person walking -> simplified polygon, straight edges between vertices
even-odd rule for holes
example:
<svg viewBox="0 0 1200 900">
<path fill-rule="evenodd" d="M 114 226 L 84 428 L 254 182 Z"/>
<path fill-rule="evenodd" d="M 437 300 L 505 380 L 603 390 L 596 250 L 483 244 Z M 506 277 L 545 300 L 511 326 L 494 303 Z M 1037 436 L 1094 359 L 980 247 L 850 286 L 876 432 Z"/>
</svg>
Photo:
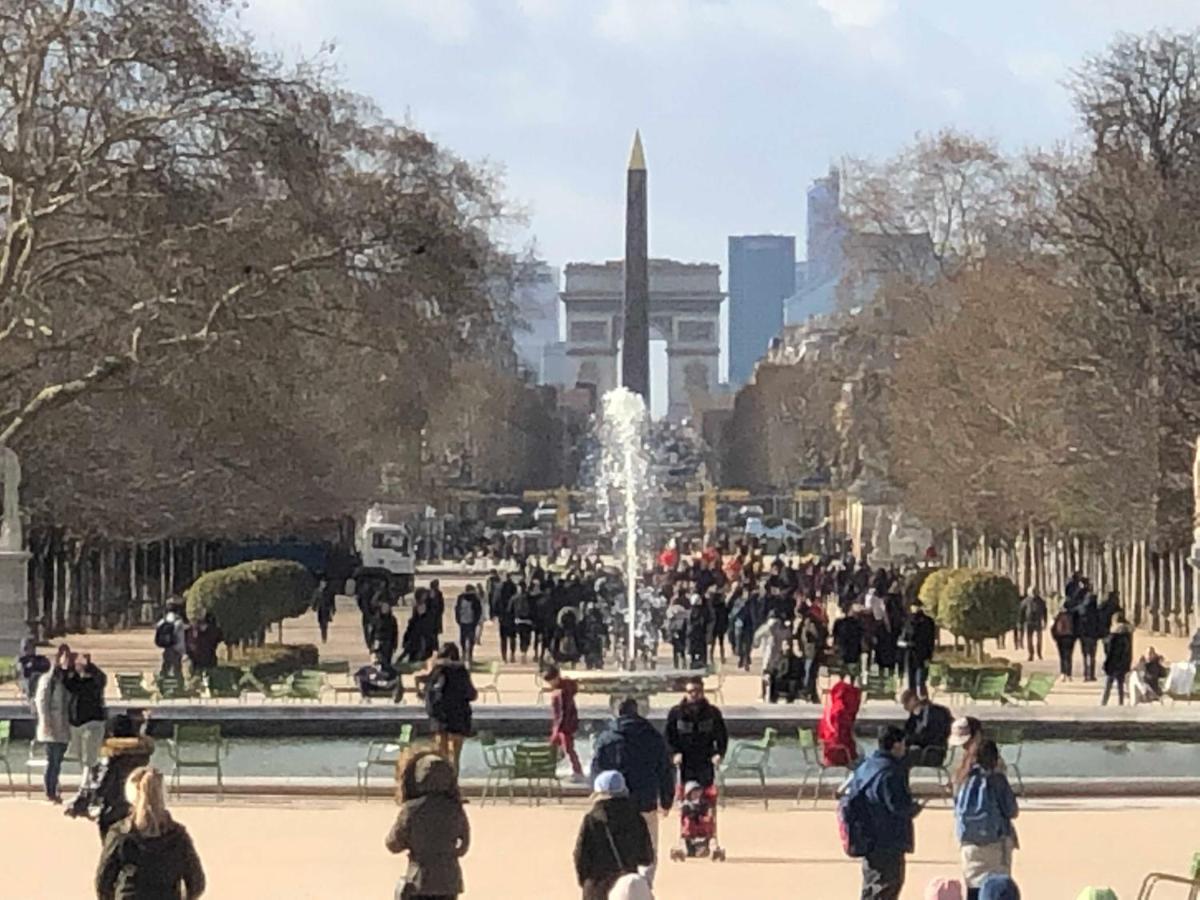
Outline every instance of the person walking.
<svg viewBox="0 0 1200 900">
<path fill-rule="evenodd" d="M 843 669 L 852 679 L 857 681 L 862 669 L 861 664 L 865 638 L 865 629 L 863 624 L 862 607 L 856 604 L 851 604 L 843 615 L 834 623 L 832 637 Z"/>
<path fill-rule="evenodd" d="M 148 736 L 139 732 L 131 718 L 123 713 L 110 719 L 106 729 L 108 734 L 100 749 L 101 762 L 88 773 L 86 779 L 65 810 L 70 817 L 88 816 L 96 821 L 102 842 L 112 827 L 130 814 L 132 807 L 126 795 L 126 784 L 133 771 L 149 765 L 154 749 L 154 741 Z"/>
<path fill-rule="evenodd" d="M 465 889 L 460 860 L 470 849 L 470 830 L 454 767 L 441 755 L 427 751 L 413 754 L 400 764 L 398 775 L 397 801 L 400 807 L 395 820 L 385 839 L 386 850 L 394 854 L 408 852 L 408 869 L 394 896 L 408 900 L 444 900 L 462 895 Z"/>
<path fill-rule="evenodd" d="M 458 771 L 463 743 L 472 731 L 472 704 L 477 698 L 477 691 L 471 680 L 469 671 L 461 661 L 458 647 L 452 643 L 445 643 L 431 662 L 431 668 L 426 680 L 425 701 L 437 752 L 453 764 L 454 772 Z"/>
<path fill-rule="evenodd" d="M 1056 644 L 1060 665 L 1060 678 L 1065 681 L 1072 681 L 1073 669 L 1073 657 L 1076 638 L 1076 618 L 1072 610 L 1064 606 L 1056 615 L 1051 628 L 1051 634 Z"/>
<path fill-rule="evenodd" d="M 967 889 L 967 900 L 978 900 L 982 883 L 991 875 L 1010 875 L 1012 867 L 1012 858 L 1017 842 L 1013 821 L 1018 816 L 1018 805 L 1006 775 L 1001 771 L 999 749 L 993 740 L 982 738 L 971 748 L 963 774 L 956 776 L 955 811 L 956 837 L 960 845 L 964 879 Z"/>
<path fill-rule="evenodd" d="M 71 744 L 77 749 L 82 767 L 85 773 L 97 764 L 101 744 L 104 738 L 106 715 L 104 691 L 107 680 L 106 674 L 93 663 L 90 654 L 73 654 L 72 668 L 65 673 L 63 683 L 68 693 L 68 718 L 70 726 Z"/>
<path fill-rule="evenodd" d="M 715 798 L 716 769 L 728 750 L 728 734 L 721 711 L 705 697 L 703 679 L 691 676 L 685 684 L 685 693 L 682 701 L 669 711 L 664 734 L 668 748 L 673 752 L 673 761 L 679 769 L 680 783 L 696 782 L 708 793 L 713 793 L 712 802 Z"/>
<path fill-rule="evenodd" d="M 69 711 L 69 693 L 66 686 L 66 679 L 73 666 L 71 649 L 63 643 L 58 649 L 53 669 L 38 680 L 34 701 L 34 707 L 37 718 L 35 739 L 43 747 L 46 758 L 46 766 L 44 772 L 44 786 L 46 797 L 51 802 L 57 804 L 62 803 L 59 791 L 59 778 L 63 761 L 71 738 Z"/>
<path fill-rule="evenodd" d="M 906 855 L 914 851 L 914 833 L 913 820 L 921 808 L 913 799 L 910 791 L 908 768 L 905 764 L 906 748 L 903 731 L 894 726 L 885 726 L 880 730 L 877 750 L 855 769 L 849 783 L 848 793 L 862 792 L 867 814 L 866 829 L 870 850 L 862 857 L 862 879 L 861 900 L 899 900 L 905 882 Z"/>
<path fill-rule="evenodd" d="M 729 608 L 725 595 L 719 590 L 714 590 L 712 594 L 711 607 L 712 621 L 710 645 L 708 658 L 715 663 L 717 659 L 718 649 L 720 663 L 724 664 L 726 660 L 726 636 L 729 630 L 730 619 Z"/>
<path fill-rule="evenodd" d="M 146 766 L 134 770 L 130 775 L 125 789 L 131 800 L 129 816 L 113 826 L 106 837 L 95 879 L 96 900 L 158 900 L 162 898 L 196 900 L 203 895 L 206 885 L 205 875 L 195 847 L 186 829 L 172 819 L 166 808 L 162 773 L 154 767 Z"/>
<path fill-rule="evenodd" d="M 820 704 L 820 697 L 817 686 L 819 670 L 824 658 L 827 630 L 821 609 L 814 603 L 807 607 L 800 618 L 798 632 L 799 650 L 804 662 L 804 675 L 802 692 L 807 701 Z"/>
<path fill-rule="evenodd" d="M 1106 633 L 1095 593 L 1088 592 L 1078 614 L 1078 631 L 1083 667 L 1083 681 L 1088 682 L 1096 682 L 1096 660 L 1098 643 L 1105 637 Z"/>
<path fill-rule="evenodd" d="M 693 594 L 690 599 L 686 625 L 686 645 L 688 669 L 701 670 L 706 668 L 708 663 L 708 650 L 712 617 L 703 597 L 699 594 Z"/>
<path fill-rule="evenodd" d="M 640 869 L 654 863 L 654 849 L 649 830 L 629 792 L 621 772 L 607 769 L 595 778 L 591 800 L 593 805 L 581 822 L 574 851 L 574 862 L 577 879 L 582 891 L 582 900 L 608 900 L 617 881 L 627 875 L 638 875 Z"/>
<path fill-rule="evenodd" d="M 776 610 L 771 610 L 766 621 L 759 628 L 754 637 L 754 646 L 760 648 L 761 654 L 760 660 L 762 700 L 767 701 L 778 695 L 774 685 L 777 671 L 783 659 L 784 648 L 788 641 L 788 629 Z"/>
<path fill-rule="evenodd" d="M 1048 612 L 1045 600 L 1041 598 L 1036 588 L 1031 588 L 1021 602 L 1019 610 L 1019 624 L 1024 632 L 1028 661 L 1034 661 L 1036 651 L 1036 659 L 1040 661 L 1043 657 L 1043 635 L 1047 622 Z"/>
<path fill-rule="evenodd" d="M 583 780 L 583 772 L 581 763 L 575 748 L 575 736 L 578 730 L 579 718 L 575 697 L 578 687 L 574 680 L 563 677 L 557 665 L 549 665 L 543 674 L 544 682 L 551 693 L 552 723 L 550 739 L 551 745 L 559 747 L 569 760 L 575 780 Z"/>
<path fill-rule="evenodd" d="M 593 781 L 603 772 L 612 770 L 619 771 L 623 777 L 631 796 L 647 827 L 656 859 L 658 840 L 658 812 L 665 818 L 673 805 L 675 789 L 675 775 L 664 738 L 639 712 L 635 698 L 626 698 L 619 706 L 617 719 L 610 728 L 600 734 L 595 741 L 590 773 Z M 647 879 L 653 883 L 654 867 L 654 862 L 647 869 Z"/>
<path fill-rule="evenodd" d="M 903 649 L 908 681 L 908 689 L 922 697 L 928 697 L 927 683 L 929 664 L 936 650 L 938 629 L 933 619 L 925 613 L 923 603 L 918 598 L 911 603 L 911 613 L 903 627 L 898 645 Z"/>
<path fill-rule="evenodd" d="M 474 649 L 476 644 L 478 629 L 482 621 L 482 603 L 474 586 L 470 585 L 458 596 L 455 606 L 455 617 L 459 630 L 460 641 L 459 645 L 464 661 L 469 665 L 473 660 Z"/>
<path fill-rule="evenodd" d="M 179 611 L 177 602 L 172 601 L 168 606 L 165 614 L 156 625 L 154 635 L 155 646 L 161 649 L 162 653 L 160 672 L 162 676 L 171 676 L 182 678 L 182 663 L 186 650 L 186 625 Z"/>
<path fill-rule="evenodd" d="M 1111 631 L 1105 639 L 1105 651 L 1104 672 L 1106 676 L 1101 705 L 1107 705 L 1113 685 L 1117 687 L 1118 705 L 1124 705 L 1126 681 L 1133 664 L 1133 633 L 1124 615 L 1118 612 L 1113 622 Z"/>
<path fill-rule="evenodd" d="M 327 643 L 329 627 L 336 611 L 336 600 L 337 590 L 335 585 L 327 579 L 321 582 L 318 598 L 316 602 L 315 610 L 322 644 Z"/>
</svg>

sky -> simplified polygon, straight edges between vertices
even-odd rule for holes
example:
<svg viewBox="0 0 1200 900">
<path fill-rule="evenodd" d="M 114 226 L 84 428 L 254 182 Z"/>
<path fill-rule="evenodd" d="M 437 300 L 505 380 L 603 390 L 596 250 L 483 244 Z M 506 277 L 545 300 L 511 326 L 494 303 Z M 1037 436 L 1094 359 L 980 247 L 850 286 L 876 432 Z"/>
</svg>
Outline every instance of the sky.
<svg viewBox="0 0 1200 900">
<path fill-rule="evenodd" d="M 323 42 L 334 41 L 334 58 L 347 87 L 373 98 L 386 115 L 419 127 L 463 157 L 501 169 L 509 199 L 527 215 L 527 224 L 504 235 L 516 248 L 532 243 L 551 264 L 619 258 L 622 252 L 624 171 L 635 127 L 642 130 L 650 176 L 650 250 L 656 256 L 726 264 L 728 235 L 750 233 L 803 234 L 805 190 L 842 156 L 887 157 L 920 133 L 951 126 L 994 138 L 1010 151 L 1072 138 L 1075 119 L 1063 80 L 1082 57 L 1102 50 L 1118 31 L 1200 27 L 1198 0 L 579 0 L 248 0 L 240 20 L 265 46 L 291 56 L 315 54 Z"/>
</svg>

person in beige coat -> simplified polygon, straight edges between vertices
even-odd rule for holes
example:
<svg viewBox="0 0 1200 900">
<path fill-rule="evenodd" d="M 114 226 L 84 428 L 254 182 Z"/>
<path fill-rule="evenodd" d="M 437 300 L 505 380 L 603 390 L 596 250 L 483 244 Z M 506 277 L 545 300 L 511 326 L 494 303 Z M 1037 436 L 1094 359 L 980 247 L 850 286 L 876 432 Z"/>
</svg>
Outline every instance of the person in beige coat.
<svg viewBox="0 0 1200 900">
<path fill-rule="evenodd" d="M 56 804 L 62 803 L 59 791 L 59 777 L 62 765 L 71 737 L 68 706 L 69 694 L 66 685 L 66 677 L 73 667 L 72 653 L 68 645 L 64 644 L 59 646 L 54 668 L 39 679 L 34 698 L 34 707 L 37 717 L 35 740 L 43 746 L 47 761 L 44 774 L 44 786 L 47 799 Z"/>
</svg>

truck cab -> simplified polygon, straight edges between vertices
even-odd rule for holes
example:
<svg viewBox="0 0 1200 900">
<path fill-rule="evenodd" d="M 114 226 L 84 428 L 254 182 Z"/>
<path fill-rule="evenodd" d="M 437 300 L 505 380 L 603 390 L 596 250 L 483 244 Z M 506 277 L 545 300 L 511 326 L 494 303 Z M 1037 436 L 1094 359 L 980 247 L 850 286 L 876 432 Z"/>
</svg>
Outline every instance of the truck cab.
<svg viewBox="0 0 1200 900">
<path fill-rule="evenodd" d="M 368 521 L 363 525 L 359 535 L 359 547 L 362 574 L 386 575 L 393 591 L 402 596 L 412 591 L 414 586 L 416 565 L 415 550 L 409 529 L 405 525 Z"/>
</svg>

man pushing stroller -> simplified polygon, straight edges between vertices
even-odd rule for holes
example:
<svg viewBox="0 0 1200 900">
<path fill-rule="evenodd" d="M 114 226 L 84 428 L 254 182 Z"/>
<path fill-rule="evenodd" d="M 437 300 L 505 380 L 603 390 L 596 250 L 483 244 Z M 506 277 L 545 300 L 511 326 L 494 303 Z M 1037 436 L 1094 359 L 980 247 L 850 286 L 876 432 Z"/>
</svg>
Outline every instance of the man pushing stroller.
<svg viewBox="0 0 1200 900">
<path fill-rule="evenodd" d="M 728 737 L 722 713 L 706 699 L 702 678 L 692 677 L 686 682 L 684 699 L 669 712 L 665 732 L 666 741 L 679 771 L 679 785 L 683 794 L 681 798 L 681 842 L 673 857 L 707 855 L 710 850 L 715 860 L 724 857 L 717 843 L 716 824 L 716 769 L 727 752 Z"/>
</svg>

